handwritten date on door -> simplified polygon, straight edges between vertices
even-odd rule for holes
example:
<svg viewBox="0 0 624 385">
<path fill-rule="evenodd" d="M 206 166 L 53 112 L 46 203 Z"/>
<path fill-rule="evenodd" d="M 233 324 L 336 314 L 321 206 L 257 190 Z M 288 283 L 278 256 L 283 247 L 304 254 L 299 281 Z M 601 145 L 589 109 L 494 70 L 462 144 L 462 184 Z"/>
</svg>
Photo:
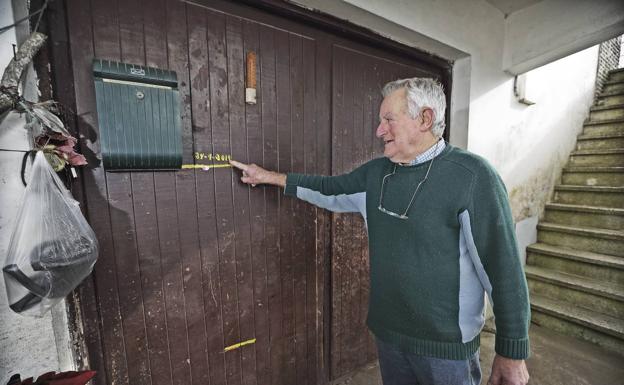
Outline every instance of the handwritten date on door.
<svg viewBox="0 0 624 385">
<path fill-rule="evenodd" d="M 193 157 L 197 160 L 203 160 L 221 162 L 227 162 L 231 160 L 232 156 L 229 154 L 212 153 L 200 152 L 195 152 Z"/>
</svg>

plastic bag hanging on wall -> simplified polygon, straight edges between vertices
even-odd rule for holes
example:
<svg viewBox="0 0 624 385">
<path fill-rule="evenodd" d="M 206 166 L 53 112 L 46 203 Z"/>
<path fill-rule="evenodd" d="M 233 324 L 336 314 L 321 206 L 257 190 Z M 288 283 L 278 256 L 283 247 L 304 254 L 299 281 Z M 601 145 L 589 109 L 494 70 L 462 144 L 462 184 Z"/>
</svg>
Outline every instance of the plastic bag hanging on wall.
<svg viewBox="0 0 624 385">
<path fill-rule="evenodd" d="M 82 280 L 90 274 L 98 256 L 98 244 L 93 231 L 80 211 L 79 203 L 74 199 L 48 163 L 43 153 L 39 151 L 36 155 L 32 168 L 30 182 L 26 187 L 14 226 L 3 270 L 4 279 L 10 308 L 17 313 L 39 317 L 69 294 Z"/>
</svg>

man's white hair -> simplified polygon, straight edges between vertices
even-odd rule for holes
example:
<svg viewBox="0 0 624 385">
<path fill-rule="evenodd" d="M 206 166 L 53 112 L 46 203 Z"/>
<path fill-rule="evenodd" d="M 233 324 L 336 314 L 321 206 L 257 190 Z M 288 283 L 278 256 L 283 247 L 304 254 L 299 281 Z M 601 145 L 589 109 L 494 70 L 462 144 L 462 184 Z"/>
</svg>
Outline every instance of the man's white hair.
<svg viewBox="0 0 624 385">
<path fill-rule="evenodd" d="M 420 78 L 416 77 L 414 78 L 401 79 L 387 83 L 382 90 L 382 95 L 385 97 L 397 90 L 404 88 L 406 89 L 406 99 L 408 112 L 412 120 L 416 118 L 423 108 L 427 107 L 432 109 L 434 113 L 434 120 L 431 130 L 433 135 L 437 137 L 441 137 L 445 128 L 445 119 L 446 99 L 442 85 L 437 80 L 430 78 Z"/>
</svg>

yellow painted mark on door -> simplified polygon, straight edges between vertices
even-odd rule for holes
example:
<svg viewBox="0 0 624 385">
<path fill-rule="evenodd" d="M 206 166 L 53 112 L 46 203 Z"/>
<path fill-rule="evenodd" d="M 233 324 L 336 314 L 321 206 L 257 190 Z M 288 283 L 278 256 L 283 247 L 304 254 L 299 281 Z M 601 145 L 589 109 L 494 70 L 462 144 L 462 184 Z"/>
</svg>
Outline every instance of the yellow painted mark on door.
<svg viewBox="0 0 624 385">
<path fill-rule="evenodd" d="M 253 344 L 257 341 L 256 340 L 255 338 L 248 340 L 229 346 L 224 349 L 224 353 L 225 352 L 240 348 L 241 347 L 246 345 Z"/>
</svg>

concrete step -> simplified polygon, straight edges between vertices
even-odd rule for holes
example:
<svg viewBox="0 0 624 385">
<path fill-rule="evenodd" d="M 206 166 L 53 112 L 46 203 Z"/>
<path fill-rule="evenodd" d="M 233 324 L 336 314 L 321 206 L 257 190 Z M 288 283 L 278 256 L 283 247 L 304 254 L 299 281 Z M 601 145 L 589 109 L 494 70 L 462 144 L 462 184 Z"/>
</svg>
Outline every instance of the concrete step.
<svg viewBox="0 0 624 385">
<path fill-rule="evenodd" d="M 624 167 L 596 167 L 570 166 L 568 167 L 564 167 L 562 177 L 562 184 L 567 185 L 594 186 L 609 186 L 613 187 L 624 186 Z"/>
<path fill-rule="evenodd" d="M 571 153 L 569 160 L 569 165 L 578 166 L 613 166 L 620 167 L 624 166 L 624 148 L 617 148 L 619 149 L 587 150 L 576 150 Z"/>
<path fill-rule="evenodd" d="M 537 295 L 563 302 L 567 302 L 602 314 L 608 314 L 615 317 L 624 319 L 624 287 L 608 282 L 603 282 L 590 279 L 585 277 L 581 277 L 535 266 L 526 266 L 525 271 L 527 278 L 531 295 Z"/>
<path fill-rule="evenodd" d="M 603 89 L 598 95 L 598 97 L 606 97 L 620 94 L 624 94 L 624 90 L 618 90 L 606 91 Z"/>
<path fill-rule="evenodd" d="M 624 230 L 624 209 L 565 204 L 550 203 L 545 206 L 544 216 L 543 221 L 551 223 L 572 226 L 598 228 L 616 230 Z"/>
<path fill-rule="evenodd" d="M 567 247 L 557 246 L 540 243 L 536 243 L 527 247 L 527 265 L 550 269 L 565 273 L 582 276 L 606 282 L 612 282 L 620 286 L 624 285 L 624 258 L 578 250 Z"/>
<path fill-rule="evenodd" d="M 613 81 L 611 80 L 604 83 L 603 92 L 607 93 L 618 92 L 624 91 L 624 82 L 620 81 Z"/>
<path fill-rule="evenodd" d="M 624 133 L 619 134 L 604 135 L 593 135 L 583 134 L 578 136 L 577 141 L 577 150 L 612 149 L 620 149 L 624 148 Z"/>
<path fill-rule="evenodd" d="M 602 121 L 607 120 L 620 119 L 624 118 L 624 105 L 620 104 L 605 106 L 595 106 L 590 108 L 590 115 L 589 117 L 591 121 Z"/>
<path fill-rule="evenodd" d="M 559 185 L 556 185 L 553 200 L 555 203 L 600 207 L 624 208 L 624 187 L 598 186 Z"/>
<path fill-rule="evenodd" d="M 581 250 L 621 257 L 624 257 L 624 232 L 615 230 L 611 230 L 568 226 L 561 225 L 544 222 L 537 225 L 538 232 L 537 237 L 538 242 L 559 246 L 570 247 Z"/>
<path fill-rule="evenodd" d="M 614 120 L 600 122 L 596 122 L 588 120 L 584 123 L 583 134 L 620 134 L 624 133 L 624 119 L 616 119 Z"/>
<path fill-rule="evenodd" d="M 538 325 L 569 335 L 592 342 L 600 346 L 623 355 L 624 355 L 624 320 L 611 316 L 597 313 L 580 307 L 546 298 L 538 295 L 533 295 L 531 298 L 532 322 Z"/>
<path fill-rule="evenodd" d="M 611 81 L 616 81 L 623 82 L 624 80 L 624 68 L 618 68 L 620 69 L 616 69 L 609 71 L 609 78 L 607 78 Z"/>
<path fill-rule="evenodd" d="M 620 104 L 624 104 L 624 91 L 619 92 L 607 93 L 601 93 L 598 97 L 595 104 L 597 106 L 611 106 Z"/>
</svg>

